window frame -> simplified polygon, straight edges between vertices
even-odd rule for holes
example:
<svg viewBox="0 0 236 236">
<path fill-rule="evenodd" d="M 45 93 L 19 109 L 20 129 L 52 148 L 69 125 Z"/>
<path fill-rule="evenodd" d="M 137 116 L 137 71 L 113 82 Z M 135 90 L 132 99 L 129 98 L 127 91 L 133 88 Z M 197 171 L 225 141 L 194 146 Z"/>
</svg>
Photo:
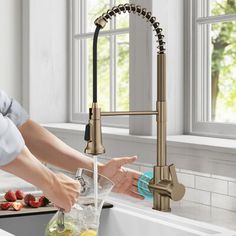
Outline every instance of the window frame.
<svg viewBox="0 0 236 236">
<path fill-rule="evenodd" d="M 198 103 L 203 104 L 204 99 L 209 99 L 209 96 L 207 88 L 207 81 L 203 79 L 210 72 L 204 69 L 199 72 L 197 64 L 201 59 L 199 55 L 198 45 L 199 43 L 198 24 L 214 23 L 218 22 L 234 20 L 236 21 L 236 14 L 216 16 L 197 17 L 197 13 L 198 7 L 197 2 L 200 0 L 185 0 L 185 28 L 186 32 L 185 37 L 185 109 L 186 107 L 185 116 L 185 133 L 195 135 L 210 136 L 214 137 L 231 138 L 236 138 L 236 124 L 226 123 L 209 122 L 205 121 L 199 121 L 199 116 L 204 120 L 203 114 L 207 114 L 206 110 L 210 111 L 209 108 L 205 106 L 199 106 Z M 209 61 L 209 53 L 205 57 L 205 61 L 201 62 L 203 68 Z M 202 80 L 199 80 L 199 74 L 204 75 L 205 72 L 205 76 L 201 76 Z M 201 11 L 204 11 L 204 4 L 201 4 L 202 8 Z M 207 48 L 205 42 L 202 46 Z M 203 3 L 207 1 L 201 0 Z M 209 104 L 209 100 L 208 100 L 207 104 Z M 200 93 L 199 91 L 204 91 Z M 205 4 L 205 8 L 207 7 Z"/>
<path fill-rule="evenodd" d="M 76 67 L 75 66 L 76 61 L 75 48 L 75 40 L 79 38 L 84 39 L 93 38 L 93 32 L 84 33 L 84 27 L 87 22 L 83 22 L 85 11 L 82 10 L 86 8 L 86 0 L 76 1 L 70 0 L 69 6 L 70 10 L 70 39 L 70 86 L 70 106 L 69 111 L 70 109 L 69 121 L 73 123 L 77 123 L 86 124 L 88 121 L 88 113 L 84 112 L 76 111 L 75 107 L 79 107 L 79 109 L 84 110 L 85 108 L 85 102 L 87 99 L 87 91 L 82 89 L 87 87 L 83 84 L 87 82 L 80 78 L 85 78 L 86 71 L 83 69 L 87 66 L 83 66 L 76 69 L 81 69 L 79 73 L 80 79 L 78 80 L 74 75 Z M 102 120 L 103 125 L 110 127 L 129 128 L 129 116 L 123 116 L 121 117 L 103 117 Z M 114 103 L 116 102 L 115 93 L 116 88 L 114 75 L 115 71 L 114 64 L 114 60 L 110 65 L 110 105 L 111 111 L 114 111 L 115 106 Z M 121 35 L 129 33 L 129 28 L 124 28 L 120 29 L 116 29 L 102 30 L 98 36 L 110 36 L 110 43 L 115 35 Z M 86 42 L 81 42 L 82 48 L 81 52 L 80 59 L 85 58 L 87 53 L 85 49 L 86 47 Z M 114 58 L 114 53 L 116 46 L 113 44 L 117 43 L 115 41 L 111 43 L 110 52 L 111 58 Z M 114 20 L 111 20 L 111 24 L 114 29 Z M 79 88 L 79 93 L 74 91 L 75 88 Z M 82 16 L 79 20 L 78 14 L 82 14 Z M 76 34 L 75 31 L 80 31 L 80 34 Z M 115 0 L 111 0 L 112 3 Z M 77 12 L 76 10 L 81 9 Z M 80 24 L 77 23 L 80 22 Z"/>
<path fill-rule="evenodd" d="M 155 109 L 156 93 L 155 89 L 156 87 L 156 71 L 153 69 L 156 68 L 156 42 L 153 36 L 153 31 L 151 27 L 147 27 L 147 23 L 139 17 L 136 18 L 130 17 L 130 29 L 129 34 L 130 42 L 130 50 L 129 57 L 130 65 L 129 72 L 130 70 L 129 83 L 129 92 L 130 110 L 151 110 Z M 153 135 L 156 131 L 154 123 L 155 123 L 155 117 L 146 116 L 141 119 L 138 117 L 129 117 L 125 116 L 123 117 L 103 117 L 102 122 L 103 126 L 123 128 L 129 129 L 129 133 L 133 135 Z M 74 55 L 73 38 L 72 39 L 74 23 L 72 15 L 73 13 L 73 9 L 72 0 L 69 0 L 69 30 L 70 28 L 69 36 L 69 76 L 70 80 L 69 87 L 69 122 L 84 124 L 88 122 L 88 113 L 73 113 L 75 105 L 73 101 L 78 99 L 73 98 L 74 94 L 73 89 L 75 88 L 74 84 L 75 82 L 73 78 L 73 59 Z M 157 8 L 157 4 L 155 1 L 135 0 L 130 0 L 130 3 L 134 3 L 138 5 L 144 6 L 155 14 Z M 106 32 L 105 31 L 101 31 L 100 35 Z"/>
</svg>

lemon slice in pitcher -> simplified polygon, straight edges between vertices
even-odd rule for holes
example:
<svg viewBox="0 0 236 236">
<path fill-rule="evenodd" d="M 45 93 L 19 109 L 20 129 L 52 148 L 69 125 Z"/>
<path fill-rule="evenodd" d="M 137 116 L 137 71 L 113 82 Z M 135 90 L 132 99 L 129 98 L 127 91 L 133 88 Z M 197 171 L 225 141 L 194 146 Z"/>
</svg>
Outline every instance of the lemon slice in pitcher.
<svg viewBox="0 0 236 236">
<path fill-rule="evenodd" d="M 98 233 L 94 230 L 85 230 L 87 231 L 83 231 L 80 235 L 81 236 L 96 236 L 97 234 Z"/>
</svg>

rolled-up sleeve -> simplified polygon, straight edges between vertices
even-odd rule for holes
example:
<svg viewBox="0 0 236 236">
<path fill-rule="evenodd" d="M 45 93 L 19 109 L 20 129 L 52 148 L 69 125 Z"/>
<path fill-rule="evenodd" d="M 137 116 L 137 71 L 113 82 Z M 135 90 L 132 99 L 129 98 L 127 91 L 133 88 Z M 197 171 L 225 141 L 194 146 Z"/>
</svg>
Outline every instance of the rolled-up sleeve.
<svg viewBox="0 0 236 236">
<path fill-rule="evenodd" d="M 18 127 L 25 123 L 29 118 L 28 114 L 27 113 L 23 108 L 16 100 L 12 99 L 9 98 L 5 92 L 0 90 L 0 113 L 2 113 L 2 115 L 7 117 Z"/>
<path fill-rule="evenodd" d="M 0 116 L 0 166 L 3 166 L 8 164 L 14 160 L 17 156 L 23 149 L 25 144 L 23 138 L 14 123 L 7 117 L 4 117 L 1 113 Z"/>
</svg>

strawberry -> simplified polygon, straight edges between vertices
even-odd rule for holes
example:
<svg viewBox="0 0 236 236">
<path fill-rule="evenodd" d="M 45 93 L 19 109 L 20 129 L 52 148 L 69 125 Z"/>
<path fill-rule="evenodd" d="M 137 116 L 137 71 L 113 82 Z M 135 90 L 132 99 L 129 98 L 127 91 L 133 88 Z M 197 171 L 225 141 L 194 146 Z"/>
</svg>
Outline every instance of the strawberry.
<svg viewBox="0 0 236 236">
<path fill-rule="evenodd" d="M 7 210 L 11 207 L 12 203 L 10 202 L 3 202 L 5 203 L 1 203 L 0 206 L 2 210 Z"/>
<path fill-rule="evenodd" d="M 15 193 L 18 200 L 22 200 L 23 199 L 25 194 L 24 193 L 23 191 L 19 190 L 18 189 Z"/>
<path fill-rule="evenodd" d="M 11 204 L 13 205 L 12 206 L 15 211 L 20 211 L 22 209 L 23 205 L 23 204 L 19 202 L 15 202 Z"/>
<path fill-rule="evenodd" d="M 30 199 L 29 204 L 32 208 L 39 208 L 41 206 L 41 202 L 37 201 L 31 200 Z"/>
<path fill-rule="evenodd" d="M 40 204 L 41 202 L 41 207 L 45 207 L 46 206 L 50 203 L 49 198 L 48 200 L 45 196 L 41 196 L 39 199 Z"/>
<path fill-rule="evenodd" d="M 9 202 L 15 202 L 17 199 L 15 194 L 16 193 L 10 190 L 7 192 L 6 191 L 4 198 Z"/>
<path fill-rule="evenodd" d="M 24 197 L 24 201 L 27 206 L 30 206 L 29 201 L 35 201 L 36 200 L 34 196 L 32 194 L 28 194 Z"/>
</svg>

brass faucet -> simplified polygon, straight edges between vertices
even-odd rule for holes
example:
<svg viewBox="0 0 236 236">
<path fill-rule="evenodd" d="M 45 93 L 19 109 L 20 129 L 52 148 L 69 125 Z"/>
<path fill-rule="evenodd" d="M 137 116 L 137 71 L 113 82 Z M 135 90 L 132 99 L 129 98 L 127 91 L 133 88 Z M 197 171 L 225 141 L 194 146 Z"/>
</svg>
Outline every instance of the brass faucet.
<svg viewBox="0 0 236 236">
<path fill-rule="evenodd" d="M 167 118 L 166 111 L 167 113 L 166 100 L 166 57 L 163 38 L 162 30 L 159 26 L 159 22 L 156 21 L 156 17 L 152 16 L 152 13 L 138 5 L 128 4 L 121 4 L 112 8 L 95 20 L 96 29 L 94 34 L 93 47 L 93 101 L 92 106 L 89 111 L 89 122 L 86 127 L 85 138 L 87 145 L 84 152 L 91 155 L 99 155 L 105 153 L 105 149 L 102 143 L 101 120 L 101 116 L 142 115 L 156 115 L 157 127 L 157 164 L 154 168 L 154 178 L 150 181 L 149 186 L 150 191 L 153 193 L 153 209 L 161 211 L 170 211 L 170 199 L 177 201 L 181 200 L 185 193 L 185 187 L 178 182 L 175 166 L 173 164 L 169 166 L 167 165 L 166 142 L 166 138 L 167 134 L 166 130 Z M 157 94 L 156 111 L 141 111 L 107 112 L 102 112 L 97 103 L 97 42 L 100 29 L 104 28 L 109 19 L 118 14 L 121 14 L 122 12 L 137 13 L 147 19 L 151 24 L 156 32 L 158 45 L 157 62 Z"/>
</svg>

